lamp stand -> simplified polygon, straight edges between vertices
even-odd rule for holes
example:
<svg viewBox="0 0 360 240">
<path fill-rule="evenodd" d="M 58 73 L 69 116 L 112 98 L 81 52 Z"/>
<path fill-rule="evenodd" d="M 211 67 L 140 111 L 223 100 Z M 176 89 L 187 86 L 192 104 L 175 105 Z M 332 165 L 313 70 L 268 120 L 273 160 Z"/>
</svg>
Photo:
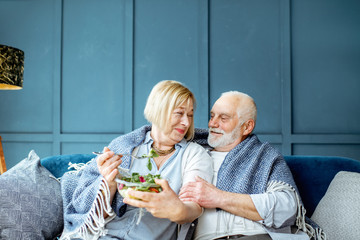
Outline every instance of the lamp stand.
<svg viewBox="0 0 360 240">
<path fill-rule="evenodd" d="M 1 135 L 0 138 L 0 174 L 2 174 L 7 171 L 6 166 L 5 159 L 2 146 L 1 139 Z"/>
<path fill-rule="evenodd" d="M 24 58 L 24 52 L 21 50 L 13 47 L 7 46 L 0 44 L 0 90 L 8 90 L 21 89 L 23 85 Z M 0 175 L 7 171 L 6 166 L 1 140 L 1 135 L 0 138 Z"/>
</svg>

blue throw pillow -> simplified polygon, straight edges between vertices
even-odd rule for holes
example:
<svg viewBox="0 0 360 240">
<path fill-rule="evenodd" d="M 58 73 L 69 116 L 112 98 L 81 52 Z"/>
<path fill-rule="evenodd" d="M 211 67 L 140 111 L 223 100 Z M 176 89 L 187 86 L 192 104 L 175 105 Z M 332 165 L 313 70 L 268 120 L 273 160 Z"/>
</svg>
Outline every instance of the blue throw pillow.
<svg viewBox="0 0 360 240">
<path fill-rule="evenodd" d="M 61 234 L 63 227 L 63 214 L 61 193 L 60 184 L 50 172 L 40 164 L 40 159 L 33 150 L 31 151 L 26 159 L 25 159 L 0 176 L 0 239 L 52 239 Z"/>
<path fill-rule="evenodd" d="M 69 154 L 67 155 L 57 155 L 51 156 L 41 159 L 41 165 L 45 167 L 48 170 L 57 178 L 61 178 L 65 172 L 71 171 L 75 169 L 71 168 L 69 170 L 69 163 L 76 164 L 82 163 L 85 164 L 97 155 L 91 154 Z"/>
</svg>

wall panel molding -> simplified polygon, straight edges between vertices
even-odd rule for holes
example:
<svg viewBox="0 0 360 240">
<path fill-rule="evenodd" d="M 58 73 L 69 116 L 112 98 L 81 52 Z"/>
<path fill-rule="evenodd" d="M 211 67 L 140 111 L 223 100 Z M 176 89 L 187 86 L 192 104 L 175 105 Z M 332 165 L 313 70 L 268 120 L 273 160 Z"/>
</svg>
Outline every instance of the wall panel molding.
<svg viewBox="0 0 360 240">
<path fill-rule="evenodd" d="M 285 155 L 291 155 L 291 144 L 292 122 L 292 99 L 291 76 L 291 57 L 290 46 L 291 42 L 290 19 L 290 0 L 281 0 L 279 5 L 280 7 L 280 31 L 281 35 L 280 39 L 281 43 L 281 56 L 280 65 L 281 67 L 280 72 L 281 84 L 282 88 L 281 92 L 282 96 L 281 100 L 282 104 L 282 153 Z"/>
<path fill-rule="evenodd" d="M 124 132 L 131 132 L 134 128 L 134 108 L 133 110 L 134 102 L 134 56 L 134 10 L 135 12 L 134 5 L 134 0 L 125 0 L 125 12 L 123 17 L 125 25 L 124 27 L 125 31 L 124 50 L 125 48 L 124 61 L 124 79 L 125 83 L 124 85 L 125 89 L 124 94 L 124 103 L 126 103 L 124 107 L 124 122 L 129 123 L 124 125 Z"/>
<path fill-rule="evenodd" d="M 360 2 L 335 0 L 329 5 L 326 0 L 313 1 L 269 0 L 240 1 L 236 0 L 177 0 L 173 1 L 161 0 L 52 0 L 0 1 L 0 8 L 5 10 L 0 17 L 0 21 L 9 23 L 0 26 L 0 44 L 10 45 L 25 50 L 25 70 L 24 89 L 19 91 L 0 91 L 0 134 L 3 138 L 4 152 L 9 168 L 25 157 L 32 148 L 42 157 L 52 154 L 88 153 L 95 150 L 100 150 L 113 139 L 146 123 L 143 112 L 147 96 L 155 82 L 166 79 L 174 79 L 185 83 L 195 94 L 197 101 L 195 116 L 196 127 L 207 127 L 209 111 L 221 92 L 231 90 L 243 91 L 254 97 L 258 105 L 259 113 L 256 131 L 260 139 L 271 143 L 285 155 L 304 154 L 339 155 L 360 160 L 360 134 L 359 130 L 360 108 L 359 82 L 360 42 Z M 19 16 L 12 21 L 6 22 L 14 15 Z"/>
<path fill-rule="evenodd" d="M 199 11 L 198 18 L 198 64 L 199 68 L 198 73 L 198 84 L 196 85 L 198 89 L 203 89 L 206 91 L 200 91 L 196 97 L 198 102 L 198 106 L 196 110 L 198 119 L 195 120 L 198 126 L 207 126 L 208 118 L 210 109 L 209 88 L 210 83 L 209 68 L 210 55 L 209 50 L 209 41 L 210 43 L 209 30 L 210 21 L 209 12 L 210 12 L 209 7 L 209 0 L 198 0 L 198 7 Z"/>
<path fill-rule="evenodd" d="M 53 27 L 54 31 L 53 38 L 54 63 L 53 76 L 53 92 L 52 96 L 53 106 L 53 131 L 52 135 L 53 139 L 52 138 L 53 143 L 52 144 L 53 148 L 52 150 L 54 155 L 58 155 L 61 154 L 61 144 L 59 139 L 61 134 L 61 108 L 62 110 L 61 103 L 61 94 L 62 84 L 61 86 L 62 78 L 62 47 L 63 39 L 62 41 L 63 29 L 63 0 L 59 0 L 55 2 L 53 9 L 55 21 Z"/>
</svg>

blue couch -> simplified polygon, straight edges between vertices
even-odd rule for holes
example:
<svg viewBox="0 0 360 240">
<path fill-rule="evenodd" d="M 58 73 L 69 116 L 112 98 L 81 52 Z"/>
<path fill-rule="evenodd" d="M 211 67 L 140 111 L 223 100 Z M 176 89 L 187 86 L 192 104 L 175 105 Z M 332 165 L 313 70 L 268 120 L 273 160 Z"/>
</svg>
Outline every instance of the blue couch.
<svg viewBox="0 0 360 240">
<path fill-rule="evenodd" d="M 360 173 L 360 161 L 348 158 L 340 157 L 311 156 L 310 156 L 285 156 L 285 159 L 292 173 L 305 207 L 307 211 L 306 214 L 310 218 L 318 204 L 325 194 L 331 182 L 337 173 L 341 171 L 357 172 Z"/>
<path fill-rule="evenodd" d="M 306 215 L 310 217 L 323 196 L 324 196 L 330 183 L 336 174 L 340 171 L 360 172 L 360 161 L 348 158 L 340 157 L 310 156 L 285 156 L 285 159 L 293 175 L 305 207 L 307 211 Z M 41 160 L 41 164 L 51 172 L 57 178 L 61 177 L 68 169 L 68 162 L 77 163 L 85 163 L 92 159 L 95 155 L 91 154 L 71 154 L 69 155 L 60 155 L 47 157 Z"/>
<path fill-rule="evenodd" d="M 96 155 L 90 154 L 78 154 L 50 156 L 42 159 L 32 150 L 26 158 L 0 176 L 0 239 L 54 239 L 61 234 L 63 227 L 62 199 L 60 185 L 57 179 L 61 177 L 68 171 L 69 163 L 86 163 Z M 318 224 L 331 239 L 359 239 L 360 233 L 360 218 L 360 206 L 358 202 L 360 195 L 360 161 L 352 159 L 340 157 L 308 156 L 286 156 L 285 159 L 292 172 L 306 210 L 306 215 Z M 31 218 L 31 221 L 26 220 Z"/>
</svg>

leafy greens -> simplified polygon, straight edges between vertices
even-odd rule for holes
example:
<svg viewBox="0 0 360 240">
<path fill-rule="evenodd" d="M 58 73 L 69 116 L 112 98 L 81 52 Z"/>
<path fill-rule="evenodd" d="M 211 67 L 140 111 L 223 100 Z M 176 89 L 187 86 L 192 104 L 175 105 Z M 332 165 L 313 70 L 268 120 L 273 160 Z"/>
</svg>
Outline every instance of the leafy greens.
<svg viewBox="0 0 360 240">
<path fill-rule="evenodd" d="M 147 168 L 148 168 L 150 172 L 152 169 L 151 158 L 158 157 L 159 157 L 159 156 L 156 151 L 152 148 L 151 148 L 150 152 L 147 154 L 143 154 L 142 157 L 144 158 L 148 158 Z"/>
</svg>

